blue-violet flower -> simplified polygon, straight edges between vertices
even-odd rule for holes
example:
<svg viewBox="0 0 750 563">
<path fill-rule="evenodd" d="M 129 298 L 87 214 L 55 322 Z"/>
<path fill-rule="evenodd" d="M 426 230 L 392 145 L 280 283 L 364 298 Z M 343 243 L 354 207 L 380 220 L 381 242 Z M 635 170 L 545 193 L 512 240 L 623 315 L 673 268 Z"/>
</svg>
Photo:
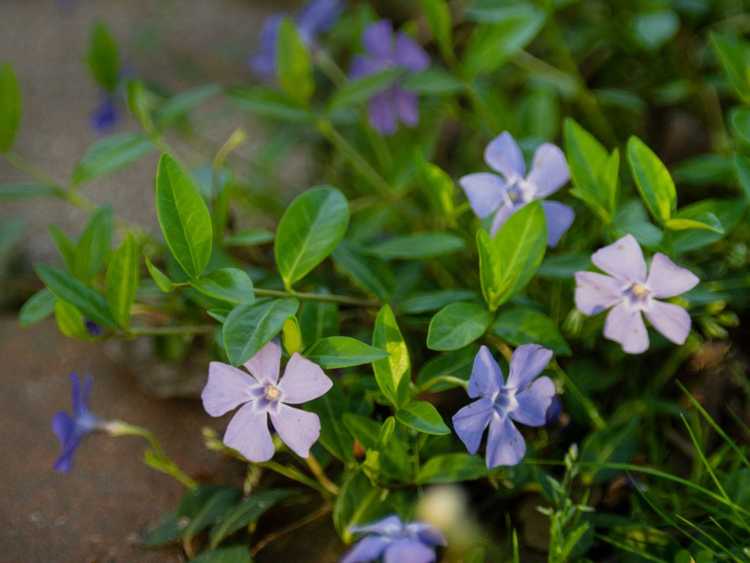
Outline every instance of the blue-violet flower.
<svg viewBox="0 0 750 563">
<path fill-rule="evenodd" d="M 432 563 L 436 560 L 435 547 L 447 545 L 445 539 L 439 531 L 428 524 L 416 522 L 405 524 L 397 515 L 392 515 L 372 524 L 349 528 L 354 533 L 367 534 L 341 559 L 340 563 L 364 563 L 381 559 L 386 563 Z"/>
<path fill-rule="evenodd" d="M 91 125 L 94 130 L 99 133 L 107 133 L 114 129 L 121 119 L 120 111 L 117 107 L 116 99 L 114 95 L 106 92 L 102 96 L 102 100 L 91 115 Z"/>
<path fill-rule="evenodd" d="M 82 440 L 85 436 L 98 429 L 102 428 L 102 421 L 90 411 L 88 405 L 93 379 L 90 375 L 85 376 L 82 385 L 76 373 L 72 373 L 70 376 L 72 388 L 72 416 L 64 411 L 56 413 L 52 421 L 52 427 L 61 444 L 61 452 L 54 465 L 54 469 L 59 472 L 67 472 L 71 469 L 74 455 Z"/>
</svg>

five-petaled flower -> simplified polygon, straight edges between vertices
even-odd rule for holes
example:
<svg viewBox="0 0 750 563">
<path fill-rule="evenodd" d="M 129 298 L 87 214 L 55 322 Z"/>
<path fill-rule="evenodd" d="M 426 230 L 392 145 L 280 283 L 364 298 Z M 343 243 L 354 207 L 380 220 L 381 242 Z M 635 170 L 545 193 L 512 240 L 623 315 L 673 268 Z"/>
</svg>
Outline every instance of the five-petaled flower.
<svg viewBox="0 0 750 563">
<path fill-rule="evenodd" d="M 477 400 L 459 410 L 453 417 L 453 424 L 456 432 L 471 454 L 475 454 L 479 448 L 485 429 L 490 426 L 486 450 L 486 465 L 491 469 L 500 465 L 509 466 L 518 464 L 524 456 L 526 449 L 523 437 L 512 421 L 531 426 L 543 426 L 546 422 L 546 414 L 555 394 L 555 386 L 551 379 L 545 376 L 537 378 L 550 361 L 553 352 L 535 344 L 527 344 L 517 348 L 511 357 L 509 378 L 506 384 L 500 367 L 486 346 L 482 346 L 475 358 L 468 388 L 468 396 Z"/>
<path fill-rule="evenodd" d="M 534 200 L 542 199 L 560 189 L 569 179 L 569 171 L 564 155 L 555 144 L 545 143 L 539 146 L 534 154 L 531 171 L 525 176 L 526 167 L 522 153 L 513 137 L 508 132 L 504 132 L 489 143 L 485 150 L 484 159 L 488 166 L 500 174 L 483 172 L 470 174 L 462 177 L 459 182 L 466 194 L 472 208 L 478 217 L 483 218 L 495 214 L 491 229 L 493 236 L 515 211 Z M 546 217 L 549 246 L 554 247 L 571 225 L 575 216 L 574 211 L 568 206 L 555 201 L 543 201 L 542 206 Z"/>
<path fill-rule="evenodd" d="M 658 300 L 677 296 L 695 287 L 701 281 L 692 272 L 676 265 L 664 254 L 656 253 L 653 258 L 649 272 L 638 242 L 629 234 L 610 245 L 596 251 L 591 258 L 594 264 L 609 275 L 590 272 L 577 272 L 575 298 L 577 308 L 586 315 L 594 315 L 611 307 L 604 328 L 604 336 L 621 344 L 625 352 L 635 354 L 645 352 L 649 346 L 649 339 L 641 313 L 645 314 L 653 327 L 668 339 L 679 345 L 684 343 L 690 331 L 691 319 L 686 310 L 680 306 Z"/>
<path fill-rule="evenodd" d="M 355 79 L 383 71 L 390 68 L 400 68 L 409 72 L 418 72 L 428 68 L 430 61 L 429 57 L 419 44 L 405 34 L 400 32 L 394 35 L 392 24 L 389 20 L 381 20 L 370 25 L 363 34 L 363 43 L 367 54 L 354 57 L 350 76 Z M 415 126 L 419 120 L 418 94 L 406 90 L 396 82 L 384 90 L 376 94 L 369 100 L 368 111 L 369 121 L 373 128 L 385 135 L 393 134 L 396 130 L 398 121 L 408 126 Z"/>
<path fill-rule="evenodd" d="M 445 539 L 437 529 L 425 523 L 416 522 L 405 524 L 397 515 L 393 515 L 368 525 L 356 526 L 349 529 L 354 533 L 367 534 L 342 558 L 340 563 L 363 563 L 380 560 L 381 556 L 385 563 L 431 563 L 435 561 L 435 547 L 447 545 Z"/>
<path fill-rule="evenodd" d="M 52 427 L 61 444 L 61 452 L 54 465 L 54 469 L 59 472 L 67 472 L 72 468 L 73 457 L 83 438 L 90 433 L 103 427 L 102 421 L 89 411 L 88 403 L 93 379 L 90 375 L 85 376 L 82 385 L 76 373 L 72 373 L 70 377 L 72 386 L 72 416 L 64 411 L 57 412 L 53 418 Z"/>
<path fill-rule="evenodd" d="M 319 34 L 329 29 L 336 21 L 343 10 L 343 2 L 339 0 L 311 0 L 303 9 L 296 18 L 296 26 L 301 39 L 307 46 L 314 46 L 316 38 Z M 279 27 L 284 16 L 280 14 L 275 14 L 266 19 L 261 31 L 260 50 L 252 56 L 249 63 L 252 70 L 257 76 L 265 80 L 272 80 L 276 73 L 276 49 Z"/>
<path fill-rule="evenodd" d="M 310 448 L 318 439 L 320 432 L 320 421 L 318 415 L 289 406 L 289 404 L 300 404 L 322 396 L 332 387 L 332 382 L 318 365 L 296 353 L 289 359 L 283 377 L 279 380 L 281 348 L 277 341 L 271 341 L 244 365 L 251 375 L 241 370 L 220 362 L 211 362 L 209 368 L 209 379 L 202 392 L 203 407 L 210 416 L 218 417 L 242 405 L 229 423 L 224 436 L 224 443 L 239 452 L 250 461 L 261 462 L 271 459 L 274 454 L 274 447 L 267 420 L 269 414 L 274 428 L 284 443 L 299 456 L 308 457 Z"/>
<path fill-rule="evenodd" d="M 101 102 L 91 114 L 91 125 L 94 130 L 99 133 L 106 133 L 114 129 L 120 120 L 120 111 L 117 106 L 115 95 L 107 92 L 103 92 Z"/>
</svg>

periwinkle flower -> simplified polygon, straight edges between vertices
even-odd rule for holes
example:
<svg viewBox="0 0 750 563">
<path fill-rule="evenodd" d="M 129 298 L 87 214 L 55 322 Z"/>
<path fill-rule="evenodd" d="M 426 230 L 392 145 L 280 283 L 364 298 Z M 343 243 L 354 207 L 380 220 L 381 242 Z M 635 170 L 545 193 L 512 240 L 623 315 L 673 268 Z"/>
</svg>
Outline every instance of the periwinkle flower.
<svg viewBox="0 0 750 563">
<path fill-rule="evenodd" d="M 701 281 L 692 272 L 676 265 L 662 253 L 654 254 L 649 272 L 638 242 L 629 234 L 610 245 L 600 249 L 592 255 L 592 262 L 608 275 L 591 272 L 577 272 L 575 298 L 577 308 L 586 315 L 593 315 L 611 308 L 605 323 L 604 336 L 621 344 L 625 352 L 635 354 L 645 352 L 649 346 L 648 334 L 642 316 L 643 312 L 654 328 L 672 342 L 679 345 L 684 343 L 690 331 L 691 319 L 686 310 L 680 306 L 658 300 L 677 296 L 695 287 Z"/>
<path fill-rule="evenodd" d="M 324 395 L 332 386 L 332 382 L 317 364 L 295 353 L 288 362 L 283 377 L 279 380 L 281 347 L 275 340 L 267 344 L 253 357 L 243 365 L 251 374 L 221 362 L 210 362 L 208 381 L 202 392 L 203 407 L 210 416 L 219 417 L 232 410 L 239 408 L 227 427 L 223 441 L 229 447 L 238 451 L 251 462 L 262 462 L 271 459 L 274 454 L 274 447 L 268 424 L 269 415 L 275 430 L 286 445 L 299 456 L 308 457 L 310 448 L 318 439 L 320 432 L 320 423 L 318 415 L 288 405 L 304 403 Z"/>
<path fill-rule="evenodd" d="M 362 36 L 366 54 L 355 57 L 351 71 L 351 77 L 356 79 L 391 68 L 400 68 L 409 72 L 418 72 L 427 68 L 430 62 L 429 57 L 419 44 L 405 34 L 400 32 L 394 35 L 392 24 L 389 20 L 382 20 L 369 25 Z M 408 91 L 397 82 L 386 89 L 376 94 L 369 100 L 368 111 L 369 121 L 373 128 L 385 135 L 394 134 L 399 121 L 407 126 L 416 126 L 419 120 L 418 97 L 416 93 Z"/>
<path fill-rule="evenodd" d="M 318 35 L 331 28 L 337 20 L 343 10 L 344 5 L 341 0 L 310 0 L 295 19 L 298 32 L 303 42 L 309 46 L 314 45 Z M 251 57 L 249 64 L 253 72 L 264 80 L 272 80 L 276 73 L 276 46 L 279 27 L 284 16 L 276 13 L 265 20 L 261 33 L 259 51 Z"/>
<path fill-rule="evenodd" d="M 61 444 L 61 452 L 54 465 L 55 471 L 67 473 L 71 469 L 74 455 L 81 442 L 85 436 L 98 429 L 102 428 L 102 421 L 90 411 L 88 405 L 93 379 L 90 375 L 86 376 L 81 384 L 76 373 L 71 373 L 72 407 L 72 415 L 64 411 L 56 413 L 52 421 L 52 427 Z"/>
<path fill-rule="evenodd" d="M 101 336 L 103 331 L 101 326 L 95 322 L 87 319 L 85 322 L 85 326 L 86 330 L 90 336 L 95 337 Z"/>
<path fill-rule="evenodd" d="M 468 396 L 477 400 L 459 410 L 452 418 L 455 431 L 470 453 L 474 454 L 478 451 L 485 429 L 489 426 L 486 453 L 486 464 L 489 469 L 499 466 L 510 466 L 518 464 L 526 454 L 525 440 L 512 421 L 534 427 L 545 425 L 547 412 L 555 394 L 555 385 L 547 376 L 537 377 L 544 369 L 552 357 L 552 351 L 535 344 L 527 344 L 517 348 L 511 357 L 509 378 L 506 384 L 500 367 L 486 346 L 481 347 L 475 358 L 468 388 Z"/>
<path fill-rule="evenodd" d="M 488 144 L 484 153 L 484 158 L 487 165 L 500 174 L 481 172 L 463 176 L 459 181 L 476 215 L 481 218 L 495 214 L 491 229 L 493 236 L 514 212 L 532 201 L 544 198 L 559 190 L 569 179 L 569 170 L 563 153 L 555 144 L 545 143 L 537 148 L 533 158 L 531 170 L 527 176 L 523 155 L 518 145 L 510 133 L 504 132 Z M 571 225 L 575 216 L 573 209 L 556 201 L 543 201 L 542 206 L 546 217 L 548 236 L 548 245 L 553 248 Z"/>
<path fill-rule="evenodd" d="M 351 527 L 353 533 L 367 534 L 341 559 L 340 563 L 364 563 L 382 559 L 384 563 L 432 563 L 436 560 L 435 547 L 447 545 L 445 539 L 439 531 L 428 524 L 418 522 L 404 523 L 397 515 L 393 515 L 368 525 Z"/>
<path fill-rule="evenodd" d="M 106 133 L 114 129 L 120 120 L 120 110 L 118 109 L 115 95 L 105 92 L 100 103 L 91 115 L 91 125 L 94 130 L 99 133 Z"/>
</svg>

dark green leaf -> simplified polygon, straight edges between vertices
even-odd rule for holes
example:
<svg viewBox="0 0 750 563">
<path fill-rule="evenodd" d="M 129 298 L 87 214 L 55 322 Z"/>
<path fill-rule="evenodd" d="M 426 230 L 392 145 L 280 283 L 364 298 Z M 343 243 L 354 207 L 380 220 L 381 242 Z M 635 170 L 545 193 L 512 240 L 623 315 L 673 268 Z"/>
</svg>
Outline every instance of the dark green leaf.
<svg viewBox="0 0 750 563">
<path fill-rule="evenodd" d="M 172 513 L 167 515 L 161 519 L 160 523 L 154 528 L 147 531 L 143 539 L 143 545 L 150 547 L 157 547 L 175 541 L 181 537 L 184 529 L 187 524 L 187 521 L 178 517 L 176 513 Z"/>
<path fill-rule="evenodd" d="M 735 172 L 744 196 L 745 201 L 750 202 L 750 157 L 739 154 L 736 154 L 734 162 Z"/>
<path fill-rule="evenodd" d="M 461 386 L 462 382 L 468 382 L 477 350 L 476 346 L 468 346 L 457 350 L 435 356 L 422 366 L 417 378 L 418 387 L 420 391 L 428 390 L 432 392 L 436 392 Z"/>
<path fill-rule="evenodd" d="M 94 290 L 86 286 L 66 272 L 41 264 L 36 266 L 37 275 L 57 298 L 68 302 L 81 311 L 87 319 L 110 328 L 116 328 L 116 323 L 112 316 L 105 298 Z"/>
<path fill-rule="evenodd" d="M 658 10 L 654 11 L 644 12 L 636 15 L 633 22 L 633 31 L 636 39 L 643 48 L 651 50 L 656 50 L 672 39 L 677 32 L 679 28 L 680 21 L 676 13 L 671 10 Z"/>
<path fill-rule="evenodd" d="M 186 543 L 190 543 L 192 537 L 199 533 L 210 526 L 221 520 L 235 508 L 240 495 L 240 490 L 230 489 L 221 489 L 214 493 L 205 503 L 190 521 L 184 532 L 183 537 Z"/>
<path fill-rule="evenodd" d="M 344 413 L 342 418 L 343 422 L 343 427 L 347 429 L 354 439 L 358 440 L 362 446 L 368 449 L 375 449 L 377 446 L 380 429 L 379 423 L 367 417 L 350 413 Z"/>
<path fill-rule="evenodd" d="M 252 88 L 234 88 L 229 90 L 228 94 L 237 104 L 241 108 L 261 116 L 283 121 L 299 123 L 314 121 L 315 115 L 297 103 L 291 100 L 282 93 L 270 88 L 260 87 Z"/>
<path fill-rule="evenodd" d="M 452 21 L 450 9 L 447 0 L 421 0 L 420 3 L 434 37 L 444 58 L 449 60 L 453 60 L 452 29 Z"/>
<path fill-rule="evenodd" d="M 236 246 L 253 246 L 263 244 L 274 241 L 274 234 L 268 230 L 262 229 L 250 229 L 231 235 L 225 236 L 223 240 L 225 246 L 235 247 Z"/>
<path fill-rule="evenodd" d="M 731 85 L 741 100 L 747 103 L 750 103 L 750 75 L 747 70 L 750 66 L 750 47 L 748 43 L 728 34 L 722 34 L 714 32 L 710 34 L 711 43 L 714 49 Z"/>
<path fill-rule="evenodd" d="M 19 314 L 19 321 L 22 327 L 28 327 L 46 318 L 53 313 L 56 299 L 52 292 L 45 288 L 32 295 L 21 308 Z"/>
<path fill-rule="evenodd" d="M 562 254 L 546 257 L 538 270 L 537 277 L 547 279 L 572 280 L 574 272 L 585 270 L 590 266 L 590 255 L 586 254 Z"/>
<path fill-rule="evenodd" d="M 209 550 L 202 553 L 195 558 L 191 560 L 191 563 L 252 563 L 253 561 L 247 546 L 240 545 L 240 546 L 227 547 Z"/>
<path fill-rule="evenodd" d="M 387 267 L 377 268 L 377 264 L 384 264 L 373 259 L 361 256 L 352 246 L 343 240 L 333 253 L 334 263 L 339 270 L 353 281 L 356 285 L 374 295 L 380 300 L 385 301 L 391 293 L 394 283 L 392 271 Z"/>
<path fill-rule="evenodd" d="M 344 463 L 353 461 L 353 441 L 350 434 L 342 423 L 342 415 L 348 407 L 348 401 L 338 384 L 334 383 L 333 387 L 321 397 L 308 403 L 308 408 L 319 415 L 321 427 L 320 443 L 333 455 Z"/>
<path fill-rule="evenodd" d="M 381 502 L 382 491 L 372 485 L 361 470 L 351 474 L 344 480 L 340 493 L 336 499 L 333 512 L 333 519 L 336 529 L 345 541 L 351 541 L 351 533 L 348 529 L 353 525 L 369 523 L 386 514 L 389 508 Z"/>
<path fill-rule="evenodd" d="M 58 252 L 62 258 L 67 269 L 72 272 L 75 268 L 76 256 L 76 244 L 60 229 L 55 225 L 49 225 L 49 233 Z"/>
<path fill-rule="evenodd" d="M 405 89 L 420 94 L 440 96 L 456 94 L 461 92 L 467 87 L 464 83 L 445 70 L 437 67 L 432 67 L 419 72 L 411 73 L 404 77 L 400 84 Z"/>
<path fill-rule="evenodd" d="M 153 150 L 154 147 L 150 140 L 140 133 L 120 133 L 98 140 L 88 147 L 82 158 L 77 164 L 73 172 L 72 180 L 75 185 L 83 184 L 116 171 L 136 161 Z"/>
<path fill-rule="evenodd" d="M 300 303 L 295 299 L 278 299 L 246 305 L 240 305 L 234 308 L 223 325 L 223 338 L 228 358 L 233 365 L 241 365 L 256 354 L 259 350 L 280 332 L 285 321 L 296 313 Z"/>
<path fill-rule="evenodd" d="M 335 369 L 367 364 L 388 357 L 385 351 L 366 344 L 354 338 L 343 336 L 333 336 L 319 340 L 307 349 L 304 354 L 309 359 L 324 368 Z"/>
<path fill-rule="evenodd" d="M 470 290 L 456 289 L 439 290 L 429 291 L 414 295 L 403 301 L 399 305 L 399 312 L 406 314 L 417 314 L 427 312 L 435 311 L 451 303 L 479 298 L 476 293 Z"/>
<path fill-rule="evenodd" d="M 441 435 L 450 434 L 451 430 L 444 422 L 441 416 L 433 405 L 426 401 L 414 401 L 398 409 L 396 413 L 396 419 L 401 423 L 419 432 L 436 435 Z"/>
<path fill-rule="evenodd" d="M 118 85 L 120 78 L 120 61 L 116 42 L 107 26 L 102 22 L 96 22 L 90 32 L 87 59 L 89 68 L 93 77 L 100 87 L 109 92 L 114 92 Z"/>
<path fill-rule="evenodd" d="M 747 210 L 747 200 L 741 199 L 720 200 L 708 199 L 684 207 L 677 213 L 677 217 L 687 219 L 704 218 L 709 214 L 715 216 L 723 228 L 723 232 L 716 232 L 712 230 L 696 229 L 672 232 L 672 242 L 675 253 L 681 253 L 696 250 L 720 240 L 737 226 Z"/>
<path fill-rule="evenodd" d="M 523 307 L 515 307 L 505 310 L 501 310 L 492 326 L 492 331 L 499 337 L 516 346 L 534 343 L 547 347 L 559 355 L 571 355 L 571 349 L 560 333 L 554 321 L 544 314 L 534 309 Z"/>
<path fill-rule="evenodd" d="M 339 320 L 338 305 L 335 303 L 329 303 L 314 301 L 307 301 L 302 304 L 299 316 L 299 321 L 303 342 L 308 343 L 314 343 L 328 336 L 332 336 L 339 333 Z M 319 290 L 319 292 L 325 293 L 325 290 Z"/>
<path fill-rule="evenodd" d="M 373 369 L 378 386 L 386 398 L 396 407 L 405 403 L 409 395 L 409 386 L 411 379 L 411 367 L 408 349 L 390 306 L 384 305 L 380 310 L 376 318 L 373 333 L 373 346 L 386 352 L 388 356 L 383 359 L 373 362 Z"/>
<path fill-rule="evenodd" d="M 283 489 L 256 490 L 232 510 L 226 513 L 214 526 L 211 532 L 210 546 L 213 550 L 226 538 L 241 529 L 256 522 L 267 510 L 280 501 L 290 496 L 291 491 Z"/>
<path fill-rule="evenodd" d="M 110 252 L 113 226 L 113 213 L 111 207 L 105 206 L 97 209 L 91 216 L 75 248 L 75 259 L 73 273 L 79 278 L 85 281 L 90 279 L 101 271 Z"/>
<path fill-rule="evenodd" d="M 333 96 L 330 102 L 330 110 L 338 110 L 366 102 L 374 95 L 388 88 L 397 78 L 404 73 L 401 69 L 393 67 L 358 79 L 346 82 Z"/>
<path fill-rule="evenodd" d="M 438 233 L 422 233 L 392 238 L 384 242 L 368 246 L 366 253 L 374 255 L 384 259 L 425 259 L 457 252 L 465 248 L 463 239 L 452 234 L 436 232 Z"/>
<path fill-rule="evenodd" d="M 484 460 L 480 457 L 463 453 L 452 453 L 432 457 L 421 467 L 416 479 L 417 484 L 441 484 L 475 480 L 486 476 L 487 470 Z"/>
<path fill-rule="evenodd" d="M 21 93 L 14 70 L 11 65 L 7 63 L 0 65 L 0 153 L 7 153 L 12 147 L 21 121 L 22 100 Z"/>
<path fill-rule="evenodd" d="M 427 338 L 427 346 L 432 350 L 447 351 L 461 348 L 480 338 L 486 331 L 492 320 L 492 316 L 482 305 L 471 303 L 453 303 L 440 310 L 430 321 Z"/>
<path fill-rule="evenodd" d="M 254 302 L 255 298 L 253 291 L 253 284 L 249 276 L 243 271 L 236 268 L 223 268 L 212 272 L 196 280 L 191 281 L 191 286 L 202 293 L 210 297 L 235 304 L 250 304 Z"/>
<path fill-rule="evenodd" d="M 160 123 L 169 123 L 174 121 L 183 116 L 207 100 L 221 92 L 221 86 L 214 84 L 209 84 L 190 89 L 175 95 L 161 105 L 156 115 Z"/>
<path fill-rule="evenodd" d="M 8 183 L 6 184 L 0 184 L 0 201 L 27 199 L 37 197 L 64 197 L 64 193 L 59 187 L 36 183 Z"/>
<path fill-rule="evenodd" d="M 120 327 L 127 328 L 129 323 L 131 307 L 135 299 L 139 281 L 139 249 L 132 235 L 128 234 L 121 246 L 113 254 L 108 267 L 106 277 L 106 295 L 112 315 Z"/>
</svg>

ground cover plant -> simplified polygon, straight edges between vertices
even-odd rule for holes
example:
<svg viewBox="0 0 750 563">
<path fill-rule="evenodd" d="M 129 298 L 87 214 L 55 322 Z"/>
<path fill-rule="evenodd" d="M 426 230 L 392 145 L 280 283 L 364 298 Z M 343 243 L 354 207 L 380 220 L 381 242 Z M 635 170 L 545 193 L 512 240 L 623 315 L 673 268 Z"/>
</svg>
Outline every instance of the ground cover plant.
<svg viewBox="0 0 750 563">
<path fill-rule="evenodd" d="M 13 145 L 23 121 L 23 95 L 10 60 L 0 65 L 0 154 L 29 180 L 0 186 L 0 200 L 53 198 L 88 211 L 90 219 L 74 234 L 49 226 L 59 261 L 34 265 L 41 285 L 19 310 L 20 325 L 28 326 L 52 316 L 63 335 L 90 341 L 150 339 L 159 361 L 184 366 L 195 351 L 208 351 L 200 403 L 208 420 L 223 416 L 224 432 L 195 428 L 195 446 L 235 459 L 246 471 L 243 482 L 225 483 L 186 473 L 154 433 L 96 409 L 96 374 L 59 374 L 71 378 L 72 411 L 48 414 L 62 446 L 53 470 L 75 472 L 75 457 L 93 455 L 90 434 L 144 438 L 146 464 L 185 487 L 183 501 L 141 539 L 148 549 L 179 542 L 190 561 L 248 562 L 261 557 L 265 546 L 325 518 L 341 538 L 341 562 L 652 561 L 750 561 L 750 393 L 745 346 L 749 299 L 750 99 L 750 21 L 740 0 L 586 1 L 422 0 L 399 8 L 377 3 L 312 0 L 298 10 L 270 17 L 232 84 L 204 84 L 176 93 L 125 64 L 124 46 L 102 21 L 92 27 L 85 59 L 103 102 L 92 110 L 91 126 L 102 134 L 69 175 L 41 168 Z M 92 201 L 82 189 L 154 152 L 160 155 L 154 174 L 153 208 L 160 232 L 127 222 L 106 202 Z M 201 116 L 208 104 L 237 121 L 236 131 L 214 147 L 201 134 Z M 283 186 L 282 173 L 300 147 L 312 162 L 309 186 Z M 239 151 L 254 133 L 265 141 L 249 160 Z M 139 130 L 123 130 L 123 113 L 133 114 Z"/>
</svg>

